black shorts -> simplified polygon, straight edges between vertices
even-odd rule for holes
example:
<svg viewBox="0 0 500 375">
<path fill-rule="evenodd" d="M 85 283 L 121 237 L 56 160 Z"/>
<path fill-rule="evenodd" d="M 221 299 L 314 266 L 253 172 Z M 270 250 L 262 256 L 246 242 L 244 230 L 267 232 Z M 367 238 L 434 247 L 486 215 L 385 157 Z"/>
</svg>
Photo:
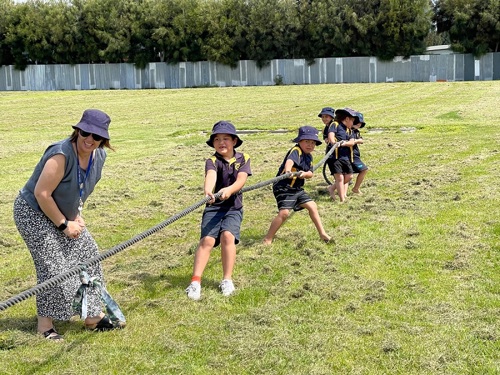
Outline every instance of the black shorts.
<svg viewBox="0 0 500 375">
<path fill-rule="evenodd" d="M 360 173 L 361 171 L 368 170 L 368 167 L 362 162 L 360 158 L 354 158 L 354 162 L 352 163 L 353 173 Z"/>
<path fill-rule="evenodd" d="M 286 209 L 290 210 L 299 211 L 304 208 L 299 206 L 306 203 L 312 201 L 312 200 L 305 191 L 301 188 L 299 189 L 283 187 L 273 187 L 273 193 L 275 197 L 277 202 L 278 210 Z"/>
<path fill-rule="evenodd" d="M 329 168 L 332 175 L 337 174 L 353 174 L 353 168 L 352 164 L 349 160 L 343 159 L 336 159 L 329 158 L 331 159 L 327 159 L 327 164 Z"/>
</svg>

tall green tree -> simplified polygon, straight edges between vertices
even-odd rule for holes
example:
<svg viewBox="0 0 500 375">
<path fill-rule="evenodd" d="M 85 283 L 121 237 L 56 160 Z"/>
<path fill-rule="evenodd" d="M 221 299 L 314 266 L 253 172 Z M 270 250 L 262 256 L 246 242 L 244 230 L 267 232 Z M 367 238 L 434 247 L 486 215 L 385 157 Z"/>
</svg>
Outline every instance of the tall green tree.
<svg viewBox="0 0 500 375">
<path fill-rule="evenodd" d="M 288 0 L 253 0 L 248 10 L 246 41 L 241 41 L 244 45 L 245 53 L 247 59 L 255 60 L 259 67 L 266 66 L 272 59 L 283 58 L 290 58 L 293 47 L 296 42 L 298 25 L 294 3 Z"/>
<path fill-rule="evenodd" d="M 435 15 L 434 19 L 437 25 L 438 33 L 448 32 L 451 42 L 452 49 L 456 52 L 465 53 L 473 53 L 477 58 L 488 52 L 498 52 L 500 43 L 500 0 L 437 0 L 434 6 Z"/>
<path fill-rule="evenodd" d="M 44 5 L 38 1 L 32 1 L 30 2 L 16 5 L 10 14 L 5 32 L 5 42 L 9 47 L 12 54 L 14 64 L 16 69 L 24 70 L 29 64 L 42 63 L 46 63 L 45 58 L 46 55 L 44 51 L 48 44 L 46 34 L 48 34 L 44 28 L 43 21 Z"/>
<path fill-rule="evenodd" d="M 137 18 L 139 12 L 138 11 L 142 4 L 142 0 L 88 0 L 83 2 L 82 17 L 81 23 L 84 30 L 88 32 L 87 39 L 90 43 L 93 40 L 97 47 L 99 62 L 105 62 L 116 63 L 129 61 L 133 52 L 131 40 L 132 40 L 134 31 L 141 27 L 140 23 Z"/>
<path fill-rule="evenodd" d="M 342 28 L 344 36 L 342 39 L 343 43 L 341 51 L 341 55 L 346 56 L 369 56 L 373 55 L 372 38 L 378 34 L 379 30 L 379 14 L 380 0 L 348 0 L 343 2 L 342 6 L 339 11 L 339 15 L 342 22 Z"/>
<path fill-rule="evenodd" d="M 169 1 L 153 1 L 146 17 L 148 27 L 151 31 L 152 46 L 158 59 L 171 63 L 175 63 L 183 61 L 198 61 L 203 60 L 202 45 L 203 47 L 205 31 L 203 27 L 206 15 L 202 10 L 199 0 L 173 0 Z"/>
<path fill-rule="evenodd" d="M 247 59 L 246 50 L 248 27 L 248 15 L 250 11 L 250 4 L 245 0 L 223 0 L 219 1 L 209 1 L 202 3 L 202 8 L 205 15 L 204 22 L 204 27 L 206 34 L 202 51 L 207 60 L 218 62 L 232 67 L 236 67 L 239 60 L 243 60 Z"/>
<path fill-rule="evenodd" d="M 53 63 L 53 46 L 50 41 L 51 24 L 49 17 L 50 4 L 46 3 L 41 0 L 31 0 L 25 3 L 16 5 L 11 15 L 10 22 L 7 27 L 6 40 L 11 46 L 14 57 L 16 67 L 23 69 L 29 64 L 46 64 Z"/>
<path fill-rule="evenodd" d="M 376 56 L 381 59 L 386 60 L 391 59 L 396 56 L 402 56 L 407 58 L 411 55 L 420 54 L 425 51 L 425 39 L 432 27 L 432 9 L 428 0 L 380 0 L 380 6 L 376 13 L 376 28 L 371 34 L 371 55 Z"/>
<path fill-rule="evenodd" d="M 14 58 L 9 44 L 6 40 L 6 36 L 8 28 L 8 24 L 10 23 L 11 15 L 14 5 L 12 0 L 0 0 L 0 67 L 4 65 L 9 65 L 14 63 Z"/>
<path fill-rule="evenodd" d="M 46 10 L 45 18 L 48 23 L 46 27 L 48 40 L 51 50 L 51 63 L 74 64 L 86 61 L 81 58 L 86 55 L 83 42 L 79 37 L 81 31 L 77 22 L 77 16 L 75 13 L 76 7 L 72 6 L 63 0 L 51 0 Z"/>
<path fill-rule="evenodd" d="M 296 3 L 297 23 L 298 23 L 296 48 L 291 57 L 300 58 L 304 58 L 309 62 L 313 62 L 315 58 L 341 56 L 343 26 L 339 11 L 339 0 L 297 0 Z"/>
</svg>

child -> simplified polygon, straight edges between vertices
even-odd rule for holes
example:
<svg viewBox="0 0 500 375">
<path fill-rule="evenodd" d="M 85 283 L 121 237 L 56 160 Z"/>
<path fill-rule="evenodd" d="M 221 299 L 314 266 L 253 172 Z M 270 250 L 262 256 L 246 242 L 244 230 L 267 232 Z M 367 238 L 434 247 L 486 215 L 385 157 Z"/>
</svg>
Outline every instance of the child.
<svg viewBox="0 0 500 375">
<path fill-rule="evenodd" d="M 296 144 L 287 153 L 278 171 L 277 176 L 288 173 L 301 171 L 300 175 L 290 178 L 280 180 L 273 185 L 273 192 L 277 202 L 279 212 L 272 222 L 263 243 L 267 245 L 271 244 L 276 233 L 289 216 L 290 210 L 298 211 L 305 208 L 309 211 L 309 215 L 313 222 L 322 240 L 328 242 L 332 239 L 325 231 L 322 225 L 319 215 L 316 203 L 311 199 L 303 189 L 304 179 L 309 179 L 313 177 L 312 166 L 313 158 L 311 154 L 315 147 L 322 143 L 317 136 L 318 130 L 310 126 L 304 126 L 299 128 L 298 136 L 293 140 Z"/>
<path fill-rule="evenodd" d="M 329 168 L 335 179 L 335 185 L 331 195 L 334 200 L 335 189 L 339 196 L 340 202 L 344 203 L 346 199 L 348 183 L 352 179 L 353 171 L 352 164 L 353 160 L 352 149 L 354 145 L 354 138 L 351 129 L 353 124 L 359 121 L 357 112 L 349 108 L 337 109 L 335 113 L 335 119 L 338 123 L 338 126 L 331 126 L 329 130 L 328 139 L 331 144 L 342 141 L 344 141 L 340 147 L 336 149 L 331 158 L 327 160 Z"/>
<path fill-rule="evenodd" d="M 353 188 L 351 192 L 361 195 L 360 187 L 368 171 L 368 167 L 361 161 L 360 156 L 360 151 L 358 145 L 364 143 L 363 139 L 361 136 L 359 129 L 364 127 L 365 125 L 363 114 L 358 112 L 357 116 L 359 120 L 358 124 L 353 124 L 352 129 L 352 134 L 353 132 L 355 142 L 353 148 L 353 161 L 352 165 L 353 169 L 353 172 L 358 174 Z"/>
<path fill-rule="evenodd" d="M 243 214 L 243 197 L 240 191 L 251 174 L 250 161 L 249 156 L 235 151 L 243 142 L 237 135 L 234 125 L 225 121 L 219 121 L 213 127 L 211 137 L 206 143 L 215 149 L 216 153 L 206 160 L 205 167 L 204 194 L 212 198 L 207 204 L 202 216 L 200 241 L 195 256 L 191 283 L 186 290 L 188 297 L 196 301 L 201 298 L 201 278 L 210 256 L 211 250 L 221 244 L 221 251 L 223 274 L 223 279 L 219 286 L 224 296 L 229 296 L 236 290 L 232 281 L 232 274 L 236 258 L 236 246 L 240 239 L 240 230 Z M 215 201 L 213 193 L 221 193 L 219 200 Z"/>
<path fill-rule="evenodd" d="M 338 123 L 334 122 L 335 110 L 331 107 L 324 107 L 318 115 L 321 119 L 324 125 L 323 134 L 323 139 L 326 143 L 326 147 L 325 154 L 329 152 L 332 146 L 332 145 L 328 140 L 328 134 L 331 126 L 333 125 L 334 127 L 338 126 Z M 332 199 L 335 200 L 335 185 L 328 185 L 327 189 Z M 325 164 L 327 165 L 332 172 L 332 166 L 328 165 L 333 161 L 330 157 Z"/>
<path fill-rule="evenodd" d="M 334 120 L 335 114 L 334 115 L 335 110 L 331 107 L 324 107 L 318 115 L 318 116 L 322 121 L 324 125 L 323 134 L 323 139 L 326 143 L 328 140 L 328 135 L 329 129 Z M 329 150 L 332 146 L 329 144 L 327 144 L 326 148 L 326 152 L 327 154 Z"/>
</svg>

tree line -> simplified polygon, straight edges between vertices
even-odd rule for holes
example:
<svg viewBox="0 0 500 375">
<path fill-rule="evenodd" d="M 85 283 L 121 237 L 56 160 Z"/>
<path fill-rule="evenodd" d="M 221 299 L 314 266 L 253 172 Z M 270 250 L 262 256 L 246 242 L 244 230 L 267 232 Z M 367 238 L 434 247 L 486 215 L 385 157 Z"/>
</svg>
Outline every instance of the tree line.
<svg viewBox="0 0 500 375">
<path fill-rule="evenodd" d="M 451 44 L 455 51 L 480 56 L 488 52 L 498 52 L 500 39 L 500 2 L 496 0 L 225 0 L 29 0 L 25 3 L 15 3 L 11 0 L 0 0 L 0 65 L 13 65 L 18 69 L 25 69 L 28 64 L 61 64 L 130 62 L 141 68 L 150 62 L 212 61 L 235 67 L 239 60 L 255 60 L 260 68 L 274 59 L 293 59 L 302 58 L 312 63 L 315 58 L 332 57 L 375 56 L 386 61 L 395 57 L 422 54 L 429 44 Z"/>
</svg>

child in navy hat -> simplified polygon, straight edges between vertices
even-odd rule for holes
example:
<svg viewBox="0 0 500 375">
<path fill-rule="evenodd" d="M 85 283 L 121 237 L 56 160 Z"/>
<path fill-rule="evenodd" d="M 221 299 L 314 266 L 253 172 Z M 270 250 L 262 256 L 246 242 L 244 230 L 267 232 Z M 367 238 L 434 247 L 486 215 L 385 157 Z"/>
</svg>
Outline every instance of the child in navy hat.
<svg viewBox="0 0 500 375">
<path fill-rule="evenodd" d="M 250 159 L 248 155 L 234 150 L 244 142 L 237 135 L 234 125 L 226 121 L 219 121 L 213 127 L 211 136 L 206 143 L 215 149 L 215 153 L 206 160 L 205 167 L 204 194 L 211 197 L 204 210 L 201 225 L 201 236 L 195 256 L 191 282 L 186 291 L 189 298 L 197 301 L 201 296 L 201 278 L 208 261 L 212 249 L 220 244 L 221 248 L 223 279 L 219 286 L 223 295 L 229 297 L 235 290 L 232 278 L 232 274 L 236 258 L 236 246 L 240 239 L 240 230 L 243 214 L 243 197 L 241 190 L 251 174 Z M 214 198 L 215 193 L 222 193 L 216 202 Z"/>
<path fill-rule="evenodd" d="M 328 139 L 328 133 L 329 129 L 333 122 L 335 117 L 335 112 L 334 108 L 330 107 L 324 107 L 318 115 L 318 116 L 322 121 L 324 125 L 323 134 L 323 138 L 326 143 Z M 327 144 L 327 148 L 326 153 L 328 152 L 331 147 L 331 145 Z"/>
<path fill-rule="evenodd" d="M 323 134 L 323 138 L 326 144 L 325 154 L 327 154 L 330 150 L 333 145 L 329 142 L 328 137 L 329 132 L 331 127 L 337 128 L 338 124 L 335 120 L 335 112 L 334 108 L 330 107 L 324 107 L 318 115 L 321 119 L 324 125 Z M 332 199 L 335 199 L 334 193 L 335 185 L 331 185 L 326 188 L 332 197 Z M 325 164 L 328 165 L 328 163 Z"/>
<path fill-rule="evenodd" d="M 360 188 L 361 185 L 368 171 L 368 166 L 362 162 L 360 156 L 360 152 L 358 144 L 363 144 L 364 142 L 359 130 L 365 126 L 363 114 L 358 112 L 357 116 L 359 122 L 353 124 L 352 128 L 352 132 L 354 136 L 353 157 L 353 161 L 352 165 L 353 169 L 353 173 L 357 175 L 352 191 L 353 193 L 358 194 L 362 194 Z"/>
<path fill-rule="evenodd" d="M 310 126 L 304 126 L 299 128 L 298 136 L 292 141 L 297 144 L 288 151 L 278 171 L 277 176 L 292 172 L 300 172 L 300 174 L 291 178 L 280 180 L 273 185 L 273 193 L 276 199 L 279 212 L 272 222 L 263 243 L 268 245 L 271 244 L 276 233 L 289 216 L 290 210 L 298 211 L 305 208 L 309 211 L 309 215 L 317 229 L 321 239 L 327 242 L 332 239 L 324 230 L 318 211 L 316 204 L 303 189 L 304 179 L 309 179 L 313 177 L 312 164 L 313 158 L 311 154 L 314 150 L 316 146 L 322 144 L 317 135 L 318 130 Z"/>
<path fill-rule="evenodd" d="M 338 142 L 343 142 L 332 154 L 330 158 L 326 162 L 335 180 L 334 186 L 329 186 L 330 195 L 335 201 L 335 190 L 337 193 L 341 203 L 345 202 L 347 193 L 348 183 L 352 179 L 353 171 L 352 165 L 353 159 L 353 153 L 352 148 L 354 145 L 354 136 L 351 130 L 353 124 L 359 122 L 358 113 L 352 109 L 348 108 L 337 109 L 335 113 L 338 126 L 331 126 L 328 135 L 328 139 L 331 144 Z"/>
</svg>

